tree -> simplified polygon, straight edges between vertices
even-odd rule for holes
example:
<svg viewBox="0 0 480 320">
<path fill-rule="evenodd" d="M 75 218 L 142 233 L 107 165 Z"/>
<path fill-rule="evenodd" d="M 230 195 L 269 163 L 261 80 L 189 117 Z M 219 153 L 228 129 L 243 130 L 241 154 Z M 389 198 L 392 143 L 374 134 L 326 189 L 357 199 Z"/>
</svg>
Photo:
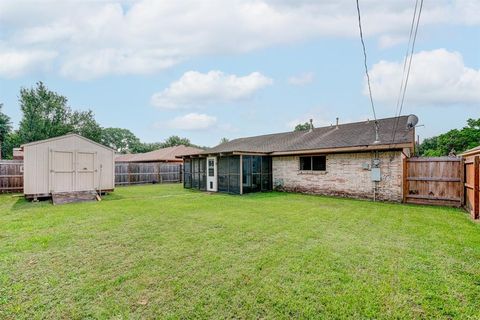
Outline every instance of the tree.
<svg viewBox="0 0 480 320">
<path fill-rule="evenodd" d="M 69 120 L 71 112 L 67 105 L 67 98 L 49 90 L 42 82 L 38 82 L 36 87 L 28 89 L 24 88 L 20 89 L 20 106 L 23 116 L 20 122 L 18 132 L 22 143 L 27 143 L 32 141 L 41 140 L 65 134 L 72 130 Z"/>
<path fill-rule="evenodd" d="M 225 137 L 221 138 L 220 142 L 219 143 L 219 144 L 223 144 L 229 142 L 230 140 L 228 138 Z"/>
<path fill-rule="evenodd" d="M 419 154 L 423 156 L 445 156 L 449 154 L 452 149 L 459 153 L 480 145 L 480 119 L 467 119 L 467 126 L 459 130 L 457 128 L 435 137 L 425 139 L 419 146 Z"/>
<path fill-rule="evenodd" d="M 135 148 L 137 148 L 140 143 L 140 141 L 130 130 L 121 128 L 103 128 L 101 138 L 101 143 L 114 149 L 118 152 L 123 153 L 130 153 L 134 152 Z"/>
<path fill-rule="evenodd" d="M 152 143 L 140 143 L 134 146 L 133 150 L 132 148 L 132 153 L 143 153 L 152 151 L 157 150 L 163 148 L 163 146 L 161 142 L 156 142 Z"/>
<path fill-rule="evenodd" d="M 7 155 L 7 145 L 6 140 L 12 128 L 10 118 L 5 114 L 2 111 L 3 104 L 0 103 L 0 144 L 1 150 L 0 148 L 1 155 L 0 153 L 0 158 L 5 158 Z"/>
<path fill-rule="evenodd" d="M 66 97 L 49 90 L 42 82 L 38 82 L 34 88 L 22 88 L 20 91 L 20 105 L 23 115 L 19 127 L 18 133 L 21 143 L 27 143 L 33 141 L 46 139 L 70 133 L 76 133 L 97 142 L 101 142 L 102 138 L 102 129 L 95 119 L 92 110 L 82 111 L 74 111 L 67 105 L 68 101 Z"/>
<path fill-rule="evenodd" d="M 2 144 L 2 157 L 6 159 L 12 159 L 13 155 L 13 148 L 19 147 L 22 143 L 22 141 L 17 131 L 11 131 L 5 138 L 5 139 Z"/>
<path fill-rule="evenodd" d="M 162 144 L 162 146 L 163 148 L 181 145 L 189 146 L 193 146 L 189 139 L 187 138 L 182 138 L 178 136 L 174 135 L 175 136 L 171 136 L 165 140 Z"/>
<path fill-rule="evenodd" d="M 85 111 L 75 111 L 71 114 L 69 123 L 71 127 L 71 131 L 80 135 L 87 138 L 97 142 L 102 143 L 102 134 L 103 132 L 101 127 L 94 118 L 94 113 L 90 110 Z"/>
<path fill-rule="evenodd" d="M 308 122 L 306 122 L 302 124 L 297 124 L 294 129 L 294 131 L 306 131 L 310 129 L 310 123 Z"/>
</svg>

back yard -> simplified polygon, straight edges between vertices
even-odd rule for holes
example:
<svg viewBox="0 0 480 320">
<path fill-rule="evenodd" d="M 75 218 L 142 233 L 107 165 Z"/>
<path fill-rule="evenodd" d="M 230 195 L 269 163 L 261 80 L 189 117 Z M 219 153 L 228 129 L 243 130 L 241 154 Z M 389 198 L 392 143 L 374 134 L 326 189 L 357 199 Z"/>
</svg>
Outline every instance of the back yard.
<svg viewBox="0 0 480 320">
<path fill-rule="evenodd" d="M 152 185 L 118 189 L 102 202 L 55 206 L 45 203 L 29 203 L 9 195 L 0 196 L 0 318 L 232 318 L 345 317 L 368 318 L 480 318 L 480 225 L 473 223 L 464 212 L 454 209 L 400 205 L 274 192 L 241 196 L 209 194 L 185 190 L 179 185 Z"/>
</svg>

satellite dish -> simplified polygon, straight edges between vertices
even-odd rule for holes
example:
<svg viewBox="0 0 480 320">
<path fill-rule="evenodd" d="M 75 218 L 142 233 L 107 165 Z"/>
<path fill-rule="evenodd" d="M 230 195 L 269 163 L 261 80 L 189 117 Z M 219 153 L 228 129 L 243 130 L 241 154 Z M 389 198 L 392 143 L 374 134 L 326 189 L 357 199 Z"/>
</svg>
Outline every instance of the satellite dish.
<svg viewBox="0 0 480 320">
<path fill-rule="evenodd" d="M 411 129 L 415 127 L 418 123 L 419 120 L 417 116 L 412 114 L 408 116 L 407 121 L 407 129 Z"/>
</svg>

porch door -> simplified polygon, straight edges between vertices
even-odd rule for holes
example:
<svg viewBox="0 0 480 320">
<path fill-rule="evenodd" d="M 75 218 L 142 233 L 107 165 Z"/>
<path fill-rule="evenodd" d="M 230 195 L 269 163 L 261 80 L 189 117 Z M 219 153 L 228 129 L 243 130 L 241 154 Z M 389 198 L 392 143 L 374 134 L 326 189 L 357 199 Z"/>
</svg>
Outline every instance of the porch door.
<svg viewBox="0 0 480 320">
<path fill-rule="evenodd" d="M 216 157 L 208 157 L 207 160 L 207 190 L 210 191 L 216 192 L 217 190 L 217 161 Z"/>
<path fill-rule="evenodd" d="M 74 182 L 75 166 L 74 151 L 52 151 L 50 161 L 50 173 L 51 177 L 50 188 L 52 192 L 70 192 L 74 190 Z"/>
<path fill-rule="evenodd" d="M 96 153 L 92 152 L 76 151 L 76 191 L 88 191 L 96 189 L 95 184 Z"/>
</svg>

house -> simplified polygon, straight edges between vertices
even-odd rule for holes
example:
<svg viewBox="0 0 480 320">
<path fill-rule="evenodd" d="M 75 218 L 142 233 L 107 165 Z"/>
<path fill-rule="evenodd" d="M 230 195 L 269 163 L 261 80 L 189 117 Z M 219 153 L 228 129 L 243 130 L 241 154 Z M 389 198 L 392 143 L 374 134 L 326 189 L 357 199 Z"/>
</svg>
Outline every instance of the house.
<svg viewBox="0 0 480 320">
<path fill-rule="evenodd" d="M 415 115 L 391 118 L 343 124 L 334 125 L 318 128 L 311 126 L 311 130 L 264 135 L 237 139 L 221 144 L 206 151 L 194 154 L 184 155 L 184 187 L 208 191 L 241 194 L 275 189 L 288 191 L 392 201 L 402 201 L 403 158 L 408 157 L 414 152 L 415 140 L 414 126 L 418 120 Z"/>
<path fill-rule="evenodd" d="M 29 143 L 22 145 L 24 161 L 24 193 L 27 198 L 34 198 L 49 197 L 54 194 L 90 191 L 114 191 L 114 150 L 110 148 L 76 134 L 68 134 L 63 136 Z"/>
<path fill-rule="evenodd" d="M 156 183 L 169 183 L 182 181 L 182 171 L 183 159 L 176 157 L 180 155 L 197 154 L 203 152 L 202 149 L 181 145 L 156 150 L 145 153 L 116 155 L 115 161 L 116 185 L 122 185 Z"/>
<path fill-rule="evenodd" d="M 176 156 L 183 155 L 194 154 L 199 153 L 204 151 L 198 148 L 181 145 L 159 149 L 149 152 L 144 153 L 130 154 L 122 154 L 116 155 L 115 160 L 117 162 L 138 162 L 136 163 L 145 162 L 173 162 L 182 163 L 182 159 L 181 159 Z"/>
</svg>

